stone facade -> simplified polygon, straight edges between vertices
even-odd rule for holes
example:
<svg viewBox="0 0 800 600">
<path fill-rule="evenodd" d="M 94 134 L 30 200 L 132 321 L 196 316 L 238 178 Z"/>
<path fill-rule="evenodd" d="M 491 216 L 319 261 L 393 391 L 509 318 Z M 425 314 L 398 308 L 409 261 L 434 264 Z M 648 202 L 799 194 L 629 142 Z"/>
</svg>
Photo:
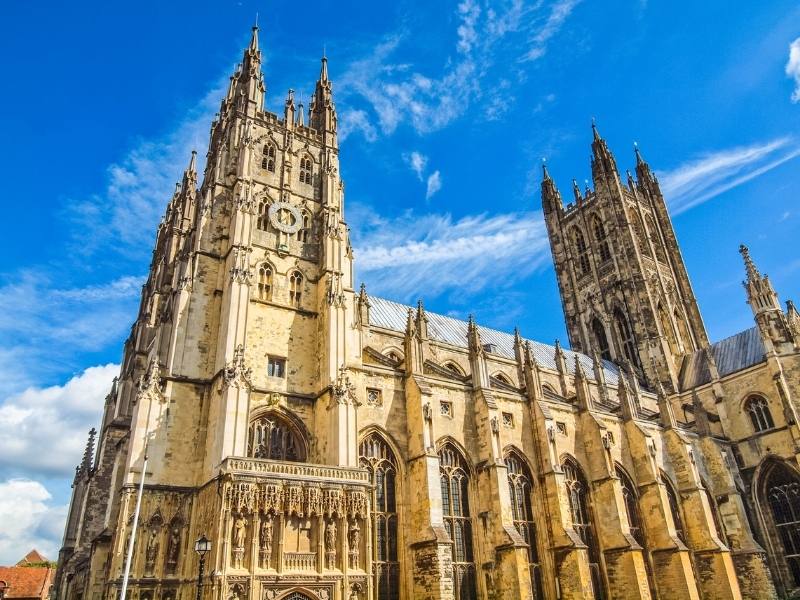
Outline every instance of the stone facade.
<svg viewBox="0 0 800 600">
<path fill-rule="evenodd" d="M 545 171 L 542 197 L 572 350 L 512 335 L 388 301 L 354 289 L 353 268 L 338 161 L 337 117 L 325 58 L 307 116 L 290 91 L 282 118 L 267 112 L 256 28 L 211 130 L 207 166 L 199 186 L 194 154 L 160 224 L 148 280 L 99 431 L 93 432 L 76 476 L 55 586 L 57 600 L 115 600 L 120 593 L 140 481 L 145 479 L 127 589 L 133 600 L 190 600 L 197 592 L 198 559 L 192 544 L 202 534 L 212 541 L 200 595 L 207 600 L 332 600 L 558 598 L 789 598 L 800 585 L 800 489 L 797 415 L 800 387 L 800 316 L 791 304 L 783 312 L 768 278 L 760 273 L 744 247 L 747 295 L 757 326 L 716 344 L 709 343 L 656 178 L 637 151 L 636 177 L 621 181 L 612 155 L 595 129 L 592 191 L 575 189 L 575 202 L 564 207 L 554 183 Z"/>
</svg>

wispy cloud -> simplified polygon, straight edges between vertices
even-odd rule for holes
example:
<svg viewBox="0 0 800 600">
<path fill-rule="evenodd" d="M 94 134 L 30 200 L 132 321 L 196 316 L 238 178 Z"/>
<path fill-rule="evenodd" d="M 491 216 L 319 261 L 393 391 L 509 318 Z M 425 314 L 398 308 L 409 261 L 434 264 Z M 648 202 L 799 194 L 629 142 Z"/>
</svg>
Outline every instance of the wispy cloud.
<svg viewBox="0 0 800 600">
<path fill-rule="evenodd" d="M 500 71 L 494 68 L 502 49 L 504 58 L 511 52 L 511 62 L 527 62 L 536 60 L 545 54 L 547 46 L 563 26 L 579 0 L 559 0 L 552 2 L 537 0 L 506 0 L 494 3 L 483 11 L 475 0 L 463 0 L 456 8 L 456 43 L 451 55 L 442 56 L 443 69 L 437 74 L 423 73 L 410 63 L 393 61 L 393 57 L 406 40 L 403 32 L 391 34 L 375 47 L 372 53 L 351 63 L 339 80 L 340 97 L 349 108 L 349 114 L 356 113 L 358 127 L 353 126 L 346 132 L 361 130 L 369 140 L 374 130 L 360 126 L 369 121 L 362 113 L 369 108 L 384 135 L 392 134 L 401 123 L 408 122 L 419 135 L 440 130 L 463 115 L 478 98 L 487 121 L 500 118 L 514 99 L 507 90 L 514 84 L 508 78 L 507 68 Z"/>
<path fill-rule="evenodd" d="M 800 102 L 800 38 L 796 38 L 789 46 L 789 57 L 785 69 L 786 74 L 794 80 L 795 87 L 790 100 L 795 103 Z"/>
<path fill-rule="evenodd" d="M 763 174 L 800 155 L 800 143 L 788 136 L 765 142 L 707 153 L 678 166 L 671 170 L 658 173 L 662 191 L 668 203 L 672 214 L 677 215 Z"/>
<path fill-rule="evenodd" d="M 53 505 L 51 494 L 40 482 L 28 479 L 12 479 L 0 482 L 0 522 L 4 523 L 0 531 L 0 564 L 15 564 L 20 558 L 20 553 L 35 547 L 50 560 L 56 560 L 67 512 L 67 505 Z"/>
<path fill-rule="evenodd" d="M 357 252 L 356 265 L 360 276 L 370 283 L 370 293 L 386 294 L 409 301 L 422 290 L 432 297 L 453 289 L 467 290 L 475 294 L 490 287 L 502 287 L 511 285 L 548 262 L 549 248 L 543 220 L 540 212 L 469 216 L 456 220 L 446 214 L 416 215 L 410 212 L 390 221 L 362 207 L 354 214 L 354 242 Z"/>
<path fill-rule="evenodd" d="M 441 175 L 439 170 L 435 170 L 427 179 L 426 194 L 426 200 L 431 198 L 434 195 L 441 189 L 442 185 L 442 180 Z"/>
<path fill-rule="evenodd" d="M 428 161 L 427 157 L 419 152 L 413 151 L 412 153 L 402 155 L 404 160 L 416 175 L 419 181 L 423 181 L 423 178 Z"/>
</svg>

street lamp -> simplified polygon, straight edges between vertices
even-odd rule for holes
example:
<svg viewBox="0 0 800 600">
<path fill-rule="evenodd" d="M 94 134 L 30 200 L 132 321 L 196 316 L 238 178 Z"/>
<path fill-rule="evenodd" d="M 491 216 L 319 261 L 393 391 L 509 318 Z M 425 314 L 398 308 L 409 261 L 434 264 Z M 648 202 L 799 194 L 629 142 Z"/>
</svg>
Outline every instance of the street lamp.
<svg viewBox="0 0 800 600">
<path fill-rule="evenodd" d="M 194 547 L 195 550 L 199 556 L 198 577 L 196 600 L 201 600 L 201 593 L 205 559 L 206 554 L 211 550 L 211 542 L 203 534 L 201 537 L 196 540 Z"/>
</svg>

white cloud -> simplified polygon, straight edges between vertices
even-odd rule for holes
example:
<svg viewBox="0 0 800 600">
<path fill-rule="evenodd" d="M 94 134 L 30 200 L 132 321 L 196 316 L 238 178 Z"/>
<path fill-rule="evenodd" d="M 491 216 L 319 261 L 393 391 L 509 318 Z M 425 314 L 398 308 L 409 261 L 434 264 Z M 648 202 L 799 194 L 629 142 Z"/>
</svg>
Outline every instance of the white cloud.
<svg viewBox="0 0 800 600">
<path fill-rule="evenodd" d="M 429 199 L 441 189 L 442 185 L 442 181 L 440 171 L 436 170 L 427 178 L 426 199 Z"/>
<path fill-rule="evenodd" d="M 438 74 L 422 73 L 407 63 L 393 63 L 391 58 L 405 40 L 404 34 L 393 34 L 377 45 L 371 54 L 351 63 L 339 79 L 339 98 L 345 105 L 358 104 L 365 100 L 374 114 L 383 134 L 392 134 L 401 123 L 408 122 L 419 135 L 439 130 L 463 115 L 477 99 L 482 101 L 481 109 L 487 119 L 499 119 L 514 100 L 505 89 L 514 83 L 506 81 L 508 70 L 495 68 L 502 54 L 504 63 L 535 60 L 544 55 L 548 44 L 564 24 L 579 0 L 559 0 L 549 3 L 538 0 L 505 0 L 494 3 L 483 12 L 476 0 L 463 0 L 456 8 L 456 43 L 453 56 L 442 57 L 443 68 Z M 525 74 L 520 71 L 513 75 L 522 79 Z M 359 128 L 351 126 L 349 133 Z"/>
<path fill-rule="evenodd" d="M 30 549 L 35 548 L 51 561 L 56 559 L 60 545 L 67 509 L 66 505 L 54 506 L 51 502 L 52 496 L 41 483 L 28 479 L 12 479 L 0 482 L 0 523 L 4 524 L 0 530 L 0 564 L 16 564 Z"/>
<path fill-rule="evenodd" d="M 787 76 L 792 77 L 795 83 L 795 88 L 790 99 L 795 103 L 800 102 L 800 38 L 796 38 L 789 46 L 789 57 L 785 69 Z"/>
<path fill-rule="evenodd" d="M 377 138 L 377 132 L 374 126 L 370 121 L 370 118 L 364 110 L 347 110 L 342 113 L 341 122 L 341 127 L 339 128 L 338 137 L 340 142 L 344 142 L 353 133 L 359 131 L 368 142 L 374 142 Z"/>
<path fill-rule="evenodd" d="M 390 221 L 360 207 L 358 211 L 351 211 L 351 219 L 354 223 L 354 242 L 357 252 L 356 266 L 360 276 L 369 283 L 369 293 L 384 294 L 410 301 L 423 290 L 431 297 L 452 289 L 458 289 L 476 293 L 488 287 L 497 288 L 511 285 L 546 263 L 549 256 L 549 247 L 541 212 L 467 216 L 455 221 L 447 214 L 431 214 L 419 216 L 409 213 Z"/>
<path fill-rule="evenodd" d="M 416 175 L 419 181 L 423 181 L 424 173 L 429 159 L 424 155 L 417 151 L 414 151 L 409 154 L 403 154 L 403 159 L 409 166 Z"/>
<path fill-rule="evenodd" d="M 658 173 L 662 191 L 668 203 L 672 214 L 679 214 L 710 199 L 757 177 L 800 155 L 800 144 L 791 138 L 786 137 L 747 146 L 742 146 L 704 154 L 671 170 Z"/>
<path fill-rule="evenodd" d="M 110 389 L 113 378 L 119 371 L 119 365 L 109 365 L 90 367 L 63 384 L 46 387 L 30 387 L 19 393 L 6 397 L 0 406 L 0 430 L 8 433 L 0 437 L 0 475 L 6 476 L 19 474 L 49 477 L 71 477 L 83 454 L 89 429 L 98 425 L 104 406 L 104 400 Z"/>
</svg>

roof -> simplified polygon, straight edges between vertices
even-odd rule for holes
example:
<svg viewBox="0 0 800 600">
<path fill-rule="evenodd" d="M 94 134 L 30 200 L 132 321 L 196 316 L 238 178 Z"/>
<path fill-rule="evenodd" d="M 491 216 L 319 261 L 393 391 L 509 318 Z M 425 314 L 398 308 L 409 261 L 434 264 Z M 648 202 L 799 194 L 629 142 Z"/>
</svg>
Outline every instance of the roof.
<svg viewBox="0 0 800 600">
<path fill-rule="evenodd" d="M 721 377 L 742 370 L 764 361 L 765 350 L 757 328 L 755 326 L 710 345 L 710 351 Z M 685 390 L 711 382 L 711 375 L 704 357 L 704 350 L 699 350 L 685 357 L 681 368 L 680 381 L 681 389 Z"/>
<path fill-rule="evenodd" d="M 0 581 L 4 581 L 9 588 L 4 598 L 18 598 L 23 599 L 44 598 L 48 596 L 49 590 L 55 570 L 49 567 L 12 566 L 14 567 L 0 567 Z"/>
<path fill-rule="evenodd" d="M 35 549 L 33 549 L 24 556 L 17 564 L 17 566 L 23 566 L 28 565 L 34 563 L 40 563 L 47 562 L 47 559 L 40 553 Z"/>
<path fill-rule="evenodd" d="M 370 296 L 370 325 L 401 333 L 405 332 L 408 312 L 412 307 L 385 299 Z M 428 335 L 432 340 L 467 349 L 467 344 L 468 322 L 435 313 L 426 312 L 428 319 Z M 504 358 L 515 359 L 514 346 L 514 335 L 478 325 L 478 331 L 483 344 L 492 344 L 496 347 L 491 353 Z M 557 369 L 554 346 L 531 340 L 522 340 L 530 342 L 532 352 L 539 365 L 553 370 Z M 594 378 L 593 361 L 589 356 L 564 349 L 567 368 L 570 375 L 575 373 L 575 360 L 577 356 L 588 378 Z M 603 360 L 605 379 L 608 384 L 615 386 L 618 382 L 618 368 L 613 363 Z"/>
</svg>

